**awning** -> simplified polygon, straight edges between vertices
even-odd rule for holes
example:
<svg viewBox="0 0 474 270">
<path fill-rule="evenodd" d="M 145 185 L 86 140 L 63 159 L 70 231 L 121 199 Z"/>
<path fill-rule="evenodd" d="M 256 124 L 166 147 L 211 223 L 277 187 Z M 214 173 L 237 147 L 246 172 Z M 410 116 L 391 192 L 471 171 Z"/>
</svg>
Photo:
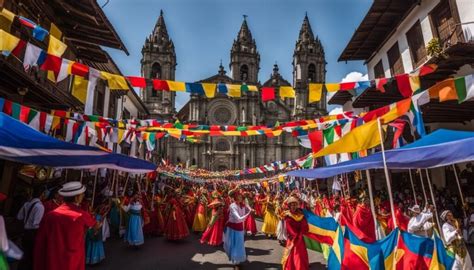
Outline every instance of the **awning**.
<svg viewBox="0 0 474 270">
<path fill-rule="evenodd" d="M 440 129 L 426 136 L 419 140 L 398 149 L 385 151 L 388 169 L 407 169 L 430 168 L 445 166 L 457 163 L 465 162 L 474 160 L 474 132 L 466 131 L 459 131 Z M 290 176 L 302 177 L 309 178 L 328 178 L 340 174 L 354 171 L 356 170 L 379 169 L 383 168 L 382 152 L 379 152 L 364 158 L 356 159 L 330 166 L 312 169 L 292 171 L 287 174 Z"/>
<path fill-rule="evenodd" d="M 21 163 L 40 165 L 41 166 L 66 168 L 89 169 L 107 168 L 136 173 L 144 173 L 154 171 L 157 166 L 144 160 L 129 157 L 124 155 L 109 153 L 94 147 L 81 145 L 65 142 L 39 132 L 20 122 L 3 113 L 0 113 L 0 158 Z"/>
</svg>

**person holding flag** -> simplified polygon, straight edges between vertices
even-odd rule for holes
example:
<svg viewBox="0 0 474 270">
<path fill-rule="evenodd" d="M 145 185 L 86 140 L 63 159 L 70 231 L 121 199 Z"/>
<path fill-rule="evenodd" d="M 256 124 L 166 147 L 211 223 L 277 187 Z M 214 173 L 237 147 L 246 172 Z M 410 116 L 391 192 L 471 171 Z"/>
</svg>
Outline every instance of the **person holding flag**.
<svg viewBox="0 0 474 270">
<path fill-rule="evenodd" d="M 462 237 L 462 233 L 460 224 L 454 217 L 450 210 L 446 210 L 441 213 L 440 217 L 443 223 L 442 228 L 443 237 L 448 250 L 455 255 L 455 260 L 452 269 L 472 269 L 472 262 L 469 254 L 465 244 Z"/>
</svg>

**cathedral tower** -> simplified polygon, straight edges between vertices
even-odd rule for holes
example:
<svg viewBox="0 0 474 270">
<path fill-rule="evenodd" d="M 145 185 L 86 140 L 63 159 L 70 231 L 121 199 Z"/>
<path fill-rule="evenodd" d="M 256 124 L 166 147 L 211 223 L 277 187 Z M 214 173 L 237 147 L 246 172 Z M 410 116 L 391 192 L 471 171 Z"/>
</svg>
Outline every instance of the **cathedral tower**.
<svg viewBox="0 0 474 270">
<path fill-rule="evenodd" d="M 258 81 L 258 74 L 259 70 L 260 56 L 257 50 L 256 42 L 253 38 L 246 21 L 246 17 L 244 14 L 244 19 L 239 32 L 237 38 L 234 42 L 231 51 L 231 57 L 230 64 L 231 76 L 233 80 L 239 83 L 245 82 L 246 83 L 255 85 Z"/>
<path fill-rule="evenodd" d="M 315 83 L 321 83 L 325 82 L 326 69 L 325 68 L 326 64 L 324 50 L 318 37 L 315 38 L 307 15 L 305 15 L 296 44 L 293 56 L 293 83 L 295 87 L 297 95 L 297 107 L 296 116 L 300 118 L 308 119 L 327 114 L 326 113 L 326 93 L 322 92 L 322 97 L 320 102 L 308 104 L 308 95 L 309 93 L 308 86 L 310 82 Z"/>
<path fill-rule="evenodd" d="M 153 31 L 146 39 L 145 43 L 142 49 L 142 57 L 141 64 L 142 76 L 146 78 L 166 80 L 175 80 L 176 60 L 176 56 L 173 42 L 169 36 L 166 27 L 162 10 Z M 143 89 L 142 98 L 151 114 L 151 117 L 166 120 L 171 119 L 175 112 L 175 92 L 169 91 L 155 91 L 151 85 Z"/>
</svg>

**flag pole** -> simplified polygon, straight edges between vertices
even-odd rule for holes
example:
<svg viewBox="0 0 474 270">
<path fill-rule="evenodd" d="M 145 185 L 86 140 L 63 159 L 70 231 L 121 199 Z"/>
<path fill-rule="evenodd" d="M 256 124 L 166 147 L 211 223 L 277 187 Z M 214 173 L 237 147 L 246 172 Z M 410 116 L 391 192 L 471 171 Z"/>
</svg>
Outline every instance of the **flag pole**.
<svg viewBox="0 0 474 270">
<path fill-rule="evenodd" d="M 387 165 L 386 160 L 384 143 L 382 131 L 382 126 L 380 118 L 377 118 L 378 128 L 380 138 L 380 142 L 382 153 L 383 162 L 385 175 L 387 186 L 390 204 L 391 209 L 391 213 L 394 225 L 394 227 L 398 227 L 395 214 L 393 197 L 391 187 L 388 168 Z"/>
<path fill-rule="evenodd" d="M 439 234 L 442 235 L 441 224 L 440 224 L 438 215 L 437 206 L 435 200 L 434 194 L 433 192 L 432 185 L 429 174 L 428 169 L 425 169 L 425 171 L 428 183 L 431 196 L 432 202 L 434 207 L 436 222 L 438 226 Z"/>
<path fill-rule="evenodd" d="M 456 180 L 460 195 L 461 199 L 462 206 L 463 212 L 465 218 L 467 217 L 465 207 L 464 207 L 465 205 L 464 198 L 460 183 L 456 168 L 456 167 L 453 163 L 452 165 Z"/>
<path fill-rule="evenodd" d="M 95 200 L 96 190 L 97 180 L 99 172 L 97 168 L 96 171 L 96 172 L 93 184 L 93 192 L 92 196 L 91 209 L 94 209 L 94 204 Z"/>
<path fill-rule="evenodd" d="M 377 222 L 375 208 L 373 194 L 372 189 L 372 185 L 371 178 L 369 170 L 366 170 L 367 182 L 369 194 L 370 201 L 370 205 L 373 218 L 375 228 L 375 232 L 377 232 Z M 378 238 L 377 240 L 379 240 Z M 377 234 L 376 235 L 377 237 Z"/>
<path fill-rule="evenodd" d="M 424 184 L 423 177 L 421 170 L 422 169 L 417 170 L 419 171 L 421 184 L 422 184 L 422 189 L 425 201 L 425 206 L 428 202 L 427 196 Z"/>
<path fill-rule="evenodd" d="M 414 185 L 412 173 L 410 168 L 409 171 L 410 181 L 411 185 L 414 198 L 415 204 L 418 204 L 416 196 L 415 188 Z"/>
</svg>

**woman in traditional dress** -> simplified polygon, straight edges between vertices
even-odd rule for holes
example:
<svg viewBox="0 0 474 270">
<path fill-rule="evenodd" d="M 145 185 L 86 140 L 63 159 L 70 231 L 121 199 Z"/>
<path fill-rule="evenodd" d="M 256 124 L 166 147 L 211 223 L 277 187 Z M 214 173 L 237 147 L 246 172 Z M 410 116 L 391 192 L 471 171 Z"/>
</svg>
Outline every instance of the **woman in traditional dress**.
<svg viewBox="0 0 474 270">
<path fill-rule="evenodd" d="M 277 200 L 276 209 L 276 213 L 278 220 L 277 228 L 276 233 L 277 240 L 279 241 L 280 245 L 285 246 L 287 239 L 287 234 L 284 221 L 285 217 L 285 204 L 282 199 L 282 197 L 278 197 L 280 198 Z"/>
<path fill-rule="evenodd" d="M 473 269 L 472 266 L 472 262 L 468 251 L 463 239 L 462 234 L 462 229 L 460 223 L 454 217 L 451 211 L 446 210 L 442 212 L 441 217 L 443 223 L 442 227 L 443 237 L 447 246 L 448 250 L 455 255 L 455 260 L 452 269 L 461 270 Z"/>
<path fill-rule="evenodd" d="M 93 228 L 88 229 L 86 236 L 86 264 L 93 265 L 98 263 L 105 259 L 105 254 L 103 242 L 102 221 L 102 216 L 96 213 L 95 217 L 98 224 L 101 224 Z"/>
<path fill-rule="evenodd" d="M 259 191 L 255 198 L 255 215 L 258 217 L 263 217 L 264 215 L 265 209 L 264 205 L 266 200 L 266 197 L 263 191 Z"/>
<path fill-rule="evenodd" d="M 303 236 L 309 231 L 308 224 L 303 214 L 301 209 L 298 208 L 299 200 L 295 196 L 291 196 L 286 200 L 290 210 L 285 212 L 285 225 L 287 232 L 287 243 L 282 260 L 283 270 L 302 270 L 309 269 L 309 261 L 306 247 Z"/>
<path fill-rule="evenodd" d="M 128 222 L 124 239 L 130 246 L 139 246 L 144 243 L 143 228 L 144 223 L 142 215 L 142 210 L 143 206 L 141 202 L 139 194 L 135 194 L 130 201 L 128 205 L 123 206 L 124 211 L 126 211 L 129 215 Z"/>
<path fill-rule="evenodd" d="M 208 222 L 207 213 L 208 198 L 207 197 L 207 190 L 203 188 L 201 188 L 198 193 L 197 195 L 197 199 L 198 199 L 196 211 L 194 216 L 194 220 L 193 224 L 192 229 L 195 232 L 203 232 L 207 227 Z"/>
<path fill-rule="evenodd" d="M 120 202 L 121 201 L 117 198 L 113 198 L 112 200 L 111 198 L 111 206 L 109 214 L 110 226 L 112 235 L 118 236 L 119 235 L 121 219 Z"/>
<path fill-rule="evenodd" d="M 239 269 L 239 264 L 247 260 L 244 242 L 244 222 L 247 217 L 253 210 L 246 206 L 243 200 L 242 194 L 236 189 L 229 191 L 229 195 L 234 198 L 234 202 L 229 206 L 229 218 L 226 224 L 224 232 L 224 249 L 230 261 L 235 267 L 235 269 Z"/>
<path fill-rule="evenodd" d="M 268 237 L 272 237 L 276 236 L 276 232 L 278 221 L 278 219 L 275 212 L 276 208 L 276 204 L 275 199 L 273 194 L 271 194 L 268 198 L 266 204 L 266 208 L 263 225 L 262 228 L 262 232 L 268 236 Z"/>
<path fill-rule="evenodd" d="M 245 230 L 245 232 L 251 234 L 249 235 L 255 236 L 257 232 L 256 221 L 254 215 L 256 214 L 253 213 L 249 214 L 244 224 Z M 245 192 L 244 195 L 246 205 L 252 210 L 255 204 L 254 201 L 254 197 L 252 193 L 250 192 Z"/>
<path fill-rule="evenodd" d="M 174 193 L 171 193 L 169 198 L 167 210 L 166 212 L 167 214 L 164 236 L 169 240 L 179 240 L 184 238 L 189 235 L 189 231 L 182 208 L 179 198 L 181 192 L 178 188 Z"/>
<path fill-rule="evenodd" d="M 203 234 L 200 241 L 202 244 L 206 243 L 212 246 L 218 246 L 222 244 L 223 240 L 224 223 L 224 219 L 223 210 L 224 204 L 218 192 L 214 190 L 213 195 L 214 200 L 207 207 L 212 209 L 212 214 L 210 222 L 208 224 L 207 228 Z"/>
</svg>

